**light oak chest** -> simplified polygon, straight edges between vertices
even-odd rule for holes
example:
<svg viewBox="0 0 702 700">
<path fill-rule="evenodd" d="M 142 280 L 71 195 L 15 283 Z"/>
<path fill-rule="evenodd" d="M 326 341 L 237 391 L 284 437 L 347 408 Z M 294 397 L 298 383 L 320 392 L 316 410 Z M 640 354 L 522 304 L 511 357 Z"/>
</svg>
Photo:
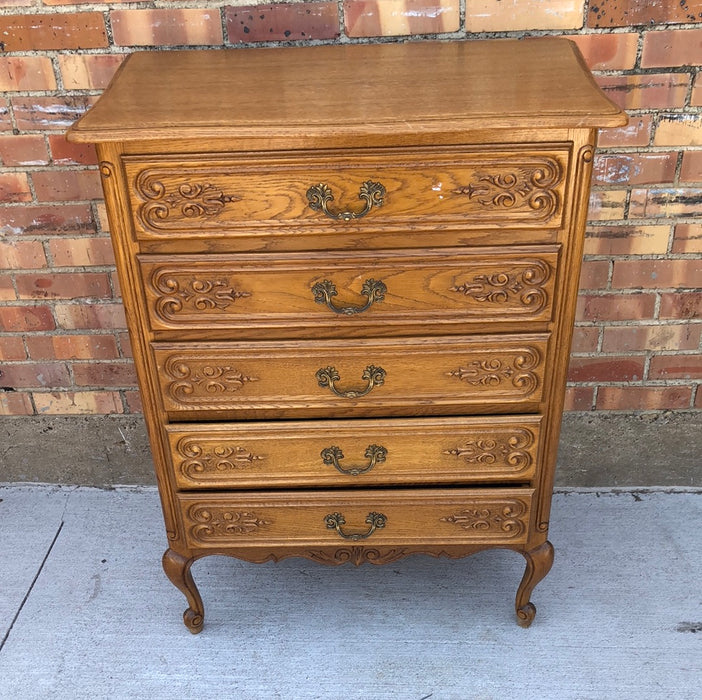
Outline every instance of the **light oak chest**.
<svg viewBox="0 0 702 700">
<path fill-rule="evenodd" d="M 625 124 L 625 116 L 599 92 L 569 41 L 545 40 L 328 46 L 304 48 L 143 53 L 131 55 L 97 105 L 70 130 L 72 140 L 97 143 L 108 213 L 170 545 L 164 556 L 164 571 L 189 600 L 184 622 L 193 633 L 202 628 L 204 609 L 189 568 L 196 558 L 223 553 L 255 562 L 300 555 L 326 564 L 391 562 L 414 552 L 457 558 L 493 546 L 521 551 L 528 564 L 515 601 L 519 623 L 528 626 L 535 614 L 530 592 L 549 570 L 554 552 L 547 538 L 550 502 L 576 296 L 596 127 Z"/>
</svg>

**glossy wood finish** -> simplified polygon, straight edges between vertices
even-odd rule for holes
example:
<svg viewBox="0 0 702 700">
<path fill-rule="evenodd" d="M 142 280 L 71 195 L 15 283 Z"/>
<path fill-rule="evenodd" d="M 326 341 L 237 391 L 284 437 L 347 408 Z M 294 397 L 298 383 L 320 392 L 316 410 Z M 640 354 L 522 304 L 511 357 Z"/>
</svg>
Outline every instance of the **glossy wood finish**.
<svg viewBox="0 0 702 700">
<path fill-rule="evenodd" d="M 621 126 L 626 118 L 596 87 L 570 41 L 544 40 L 357 45 L 278 49 L 141 53 L 129 58 L 96 106 L 70 130 L 71 140 L 96 142 L 115 253 L 169 540 L 163 569 L 189 602 L 183 621 L 193 633 L 202 629 L 204 609 L 190 570 L 195 559 L 216 552 L 259 563 L 298 555 L 326 564 L 390 563 L 414 553 L 458 557 L 498 545 L 523 553 L 527 567 L 515 601 L 519 624 L 528 625 L 535 616 L 530 594 L 552 564 L 548 520 L 597 126 Z"/>
<path fill-rule="evenodd" d="M 402 419 L 307 422 L 172 424 L 166 428 L 172 459 L 172 468 L 178 488 L 186 490 L 259 488 L 264 483 L 272 488 L 319 487 L 332 488 L 403 484 L 448 484 L 526 482 L 532 480 L 540 460 L 541 428 L 542 418 L 536 414 L 514 417 L 498 416 L 425 419 Z"/>
</svg>

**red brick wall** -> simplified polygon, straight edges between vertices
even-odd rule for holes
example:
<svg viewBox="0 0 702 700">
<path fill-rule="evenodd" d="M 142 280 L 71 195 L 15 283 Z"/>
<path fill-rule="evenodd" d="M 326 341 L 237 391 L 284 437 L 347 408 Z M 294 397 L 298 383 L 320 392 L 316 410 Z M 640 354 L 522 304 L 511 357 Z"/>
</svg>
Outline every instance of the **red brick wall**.
<svg viewBox="0 0 702 700">
<path fill-rule="evenodd" d="M 632 115 L 629 127 L 603 132 L 597 159 L 577 326 L 570 373 L 568 408 L 581 410 L 702 409 L 702 261 L 702 76 L 702 1 L 696 0 L 405 0 L 223 4 L 206 0 L 155 9 L 152 2 L 107 3 L 66 0 L 0 0 L 0 231 L 0 414 L 122 413 L 140 410 L 92 148 L 67 144 L 62 133 L 98 96 L 126 53 L 136 48 L 186 46 L 236 47 L 271 42 L 297 43 L 396 40 L 412 34 L 416 39 L 566 34 L 577 42 L 604 89 Z"/>
</svg>

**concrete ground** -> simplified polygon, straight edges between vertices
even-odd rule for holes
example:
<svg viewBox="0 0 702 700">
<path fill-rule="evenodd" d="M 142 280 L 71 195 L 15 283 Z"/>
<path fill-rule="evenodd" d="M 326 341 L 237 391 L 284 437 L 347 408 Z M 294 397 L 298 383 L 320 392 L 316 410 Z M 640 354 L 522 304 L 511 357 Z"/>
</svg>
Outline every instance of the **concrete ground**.
<svg viewBox="0 0 702 700">
<path fill-rule="evenodd" d="M 184 598 L 167 580 L 159 567 L 165 542 L 156 490 L 148 487 L 102 490 L 83 488 L 10 485 L 0 488 L 0 698 L 26 699 L 137 698 L 215 698 L 429 699 L 640 699 L 702 697 L 702 560 L 700 542 L 702 491 L 690 489 L 578 490 L 561 491 L 555 497 L 551 536 L 557 552 L 554 568 L 533 594 L 538 613 L 531 629 L 523 630 L 514 623 L 513 597 L 523 570 L 523 559 L 513 552 L 492 550 L 455 562 L 416 556 L 383 567 L 325 567 L 303 559 L 259 566 L 220 557 L 208 557 L 192 567 L 206 605 L 205 629 L 193 637 L 181 623 Z"/>
</svg>

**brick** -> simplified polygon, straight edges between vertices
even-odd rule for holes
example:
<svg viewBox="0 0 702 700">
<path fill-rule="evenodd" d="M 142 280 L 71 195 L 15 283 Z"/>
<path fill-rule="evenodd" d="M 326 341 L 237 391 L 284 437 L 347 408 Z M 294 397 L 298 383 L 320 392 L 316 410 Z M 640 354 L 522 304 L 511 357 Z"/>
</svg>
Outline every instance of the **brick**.
<svg viewBox="0 0 702 700">
<path fill-rule="evenodd" d="M 688 151 L 683 154 L 682 164 L 680 174 L 680 181 L 685 182 L 702 182 L 702 151 Z"/>
<path fill-rule="evenodd" d="M 691 106 L 702 106 L 702 73 L 698 73 L 695 79 L 691 96 L 690 102 Z"/>
<path fill-rule="evenodd" d="M 612 278 L 612 288 L 694 288 L 699 286 L 702 279 L 702 260 L 689 259 L 675 260 L 615 260 Z"/>
<path fill-rule="evenodd" d="M 97 165 L 98 162 L 94 144 L 72 143 L 68 142 L 66 138 L 63 134 L 49 134 L 48 138 L 52 161 L 56 164 L 61 165 L 74 164 L 93 165 Z"/>
<path fill-rule="evenodd" d="M 118 46 L 157 46 L 180 45 L 221 45 L 223 41 L 219 9 L 176 9 L 114 10 L 110 12 L 114 43 Z"/>
<path fill-rule="evenodd" d="M 635 254 L 640 255 L 663 254 L 667 252 L 670 229 L 668 225 L 660 226 L 648 225 L 636 226 L 626 225 L 628 226 L 604 226 L 592 227 L 587 231 L 584 250 L 586 255 L 628 255 Z"/>
<path fill-rule="evenodd" d="M 25 363 L 4 363 L 0 370 L 0 387 L 23 388 L 38 388 L 68 386 L 70 382 L 70 376 L 66 364 L 61 362 L 47 363 L 23 362 Z"/>
<path fill-rule="evenodd" d="M 0 330 L 7 332 L 44 331 L 56 329 L 54 319 L 49 308 L 45 306 L 5 306 L 0 308 Z"/>
<path fill-rule="evenodd" d="M 136 375 L 133 363 L 129 361 L 121 362 L 94 362 L 74 365 L 73 372 L 76 386 L 117 387 L 126 387 L 131 388 L 137 385 Z"/>
<path fill-rule="evenodd" d="M 643 378 L 644 368 L 644 359 L 640 357 L 599 357 L 594 358 L 584 357 L 571 357 L 568 375 L 568 382 L 607 382 L 638 381 Z"/>
<path fill-rule="evenodd" d="M 121 353 L 122 357 L 127 358 L 133 358 L 133 352 L 130 339 L 128 333 L 124 332 L 125 333 L 119 333 L 118 336 L 119 344 L 121 348 Z"/>
<path fill-rule="evenodd" d="M 588 27 L 611 27 L 645 25 L 651 26 L 664 23 L 685 23 L 702 21 L 702 13 L 697 0 L 669 0 L 645 2 L 641 0 L 598 0 L 589 4 Z"/>
<path fill-rule="evenodd" d="M 33 396 L 37 414 L 42 415 L 96 414 L 114 414 L 123 412 L 120 396 L 117 392 L 97 391 L 84 391 L 82 392 L 34 392 Z"/>
<path fill-rule="evenodd" d="M 702 188 L 653 188 L 649 189 L 633 189 L 631 193 L 629 211 L 629 218 L 670 218 L 702 216 Z"/>
<path fill-rule="evenodd" d="M 9 104 L 7 100 L 0 97 L 0 131 L 12 131 L 13 127 L 12 122 L 10 116 Z"/>
<path fill-rule="evenodd" d="M 16 91 L 52 90 L 56 89 L 56 82 L 51 61 L 48 57 L 40 56 L 6 56 L 0 58 L 0 90 L 5 92 Z"/>
<path fill-rule="evenodd" d="M 0 136 L 0 164 L 7 166 L 16 166 L 43 165 L 48 163 L 48 155 L 46 145 L 43 136 L 33 134 L 31 135 L 23 134 L 21 135 L 12 135 Z"/>
<path fill-rule="evenodd" d="M 17 128 L 22 131 L 41 130 L 59 130 L 63 132 L 70 126 L 92 106 L 97 98 L 93 96 L 79 96 L 57 95 L 48 97 L 35 96 L 29 97 L 15 97 L 11 100 Z"/>
<path fill-rule="evenodd" d="M 380 0 L 374 1 L 346 0 L 343 4 L 345 26 L 347 35 L 351 37 L 395 36 L 452 32 L 458 31 L 460 24 L 459 0 Z"/>
<path fill-rule="evenodd" d="M 6 337 L 0 337 L 0 360 L 9 361 L 20 361 L 25 360 L 27 356 L 23 340 L 18 336 L 8 336 Z"/>
<path fill-rule="evenodd" d="M 32 415 L 34 411 L 29 394 L 24 392 L 8 392 L 0 391 L 0 415 Z"/>
<path fill-rule="evenodd" d="M 616 75 L 596 76 L 596 81 L 611 100 L 624 109 L 656 109 L 683 106 L 687 95 L 690 79 L 688 74 L 673 73 L 659 73 L 657 74 L 631 75 Z"/>
<path fill-rule="evenodd" d="M 614 34 L 583 34 L 567 35 L 567 38 L 575 42 L 582 54 L 590 70 L 622 70 L 633 69 L 635 65 L 638 43 L 638 33 L 616 33 Z"/>
<path fill-rule="evenodd" d="M 248 5 L 224 8 L 228 38 L 231 43 L 242 43 L 264 41 L 291 41 L 317 39 L 332 39 L 340 35 L 337 4 L 333 2 L 306 2 L 291 4 L 272 4 Z"/>
<path fill-rule="evenodd" d="M 124 329 L 126 325 L 124 310 L 121 304 L 110 303 L 76 304 L 59 304 L 55 306 L 56 318 L 60 326 L 65 329 Z"/>
<path fill-rule="evenodd" d="M 28 336 L 26 341 L 30 357 L 35 360 L 101 359 L 105 360 L 118 358 L 118 351 L 114 335 L 97 334 L 92 335 L 32 336 Z"/>
<path fill-rule="evenodd" d="M 104 298 L 112 296 L 107 275 L 103 273 L 81 273 L 52 273 L 40 275 L 32 274 L 16 275 L 16 282 L 20 299 L 59 298 L 69 299 L 86 297 L 91 298 Z"/>
<path fill-rule="evenodd" d="M 124 393 L 129 413 L 143 413 L 143 407 L 140 393 L 137 391 L 125 391 Z"/>
<path fill-rule="evenodd" d="M 656 298 L 654 294 L 639 293 L 641 294 L 634 294 L 581 295 L 578 300 L 576 316 L 578 320 L 591 321 L 615 321 L 653 319 Z"/>
<path fill-rule="evenodd" d="M 693 350 L 699 347 L 702 330 L 702 325 L 676 324 L 627 326 L 604 327 L 602 351 L 609 353 L 622 353 L 648 351 L 683 350 Z"/>
<path fill-rule="evenodd" d="M 583 0 L 466 0 L 466 30 L 470 32 L 482 32 L 511 31 L 533 29 L 575 29 L 583 27 Z"/>
<path fill-rule="evenodd" d="M 8 274 L 0 274 L 0 301 L 12 301 L 16 300 L 16 296 L 10 275 Z"/>
<path fill-rule="evenodd" d="M 103 15 L 99 12 L 52 13 L 0 16 L 0 31 L 5 51 L 26 51 L 100 48 L 108 46 Z"/>
<path fill-rule="evenodd" d="M 566 388 L 564 407 L 564 411 L 587 411 L 591 410 L 594 403 L 594 387 L 572 387 L 570 386 Z"/>
<path fill-rule="evenodd" d="M 661 293 L 661 298 L 659 314 L 659 318 L 663 319 L 667 318 L 680 319 L 698 319 L 702 318 L 702 293 L 698 292 L 687 292 L 683 293 Z"/>
<path fill-rule="evenodd" d="M 41 202 L 102 199 L 103 195 L 98 170 L 48 170 L 32 172 L 31 176 L 37 198 Z"/>
<path fill-rule="evenodd" d="M 672 248 L 672 252 L 678 254 L 702 254 L 702 224 L 676 224 Z M 702 280 L 699 285 L 702 286 Z"/>
<path fill-rule="evenodd" d="M 4 242 L 0 241 L 0 269 L 31 269 L 42 268 L 46 266 L 46 259 L 41 242 L 37 241 L 20 241 Z"/>
<path fill-rule="evenodd" d="M 588 215 L 588 219 L 594 221 L 602 221 L 623 219 L 625 210 L 626 194 L 626 190 L 593 190 L 590 195 Z"/>
<path fill-rule="evenodd" d="M 9 7 L 26 6 L 30 6 L 34 4 L 34 0 L 0 0 L 0 7 Z"/>
<path fill-rule="evenodd" d="M 69 267 L 80 266 L 115 265 L 113 249 L 109 238 L 83 238 L 60 238 L 49 241 L 49 251 L 54 265 L 58 267 L 65 266 Z"/>
<path fill-rule="evenodd" d="M 65 204 L 59 205 L 45 204 L 40 206 L 34 205 L 29 206 L 0 208 L 0 235 L 51 235 L 58 234 L 62 235 L 95 234 L 95 226 L 89 204 Z"/>
<path fill-rule="evenodd" d="M 629 124 L 623 127 L 603 129 L 599 131 L 598 143 L 601 148 L 614 147 L 625 147 L 644 146 L 649 144 L 651 139 L 652 125 L 652 115 L 647 114 L 645 115 L 629 115 Z"/>
<path fill-rule="evenodd" d="M 586 326 L 575 326 L 571 348 L 571 352 L 576 353 L 591 353 L 597 351 L 600 329 L 596 327 Z"/>
<path fill-rule="evenodd" d="M 652 357 L 649 369 L 649 379 L 698 379 L 702 378 L 702 355 L 697 354 L 695 355 L 660 355 Z"/>
<path fill-rule="evenodd" d="M 677 163 L 677 152 L 667 152 L 669 153 L 611 154 L 598 154 L 595 158 L 593 173 L 593 185 L 604 185 L 649 184 L 673 182 Z"/>
<path fill-rule="evenodd" d="M 121 292 L 118 275 L 116 271 L 113 271 L 110 275 L 110 279 L 115 298 L 121 298 Z"/>
<path fill-rule="evenodd" d="M 58 62 L 64 86 L 67 90 L 103 89 L 107 86 L 124 59 L 124 55 L 114 54 L 68 54 L 58 56 Z"/>
<path fill-rule="evenodd" d="M 7 172 L 5 173 L 0 173 L 0 202 L 9 203 L 13 203 L 30 201 L 32 197 L 26 173 L 20 172 Z"/>
<path fill-rule="evenodd" d="M 691 388 L 679 386 L 667 387 L 618 386 L 599 386 L 596 406 L 598 410 L 645 410 L 680 409 L 689 408 L 691 397 Z"/>
<path fill-rule="evenodd" d="M 657 67 L 674 67 L 698 65 L 702 64 L 702 29 L 692 29 L 690 30 L 676 30 L 648 31 L 644 36 L 641 64 L 642 68 Z"/>
<path fill-rule="evenodd" d="M 607 286 L 609 271 L 609 261 L 586 261 L 582 262 L 580 278 L 580 289 L 588 290 L 597 289 L 605 289 Z"/>
<path fill-rule="evenodd" d="M 98 222 L 98 230 L 102 232 L 109 233 L 109 223 L 107 215 L 106 207 L 104 202 L 97 202 L 95 205 Z"/>
<path fill-rule="evenodd" d="M 660 118 L 658 125 L 655 132 L 653 144 L 657 146 L 667 146 L 671 145 L 680 146 L 702 146 L 702 115 L 682 114 L 663 114 Z"/>
</svg>

